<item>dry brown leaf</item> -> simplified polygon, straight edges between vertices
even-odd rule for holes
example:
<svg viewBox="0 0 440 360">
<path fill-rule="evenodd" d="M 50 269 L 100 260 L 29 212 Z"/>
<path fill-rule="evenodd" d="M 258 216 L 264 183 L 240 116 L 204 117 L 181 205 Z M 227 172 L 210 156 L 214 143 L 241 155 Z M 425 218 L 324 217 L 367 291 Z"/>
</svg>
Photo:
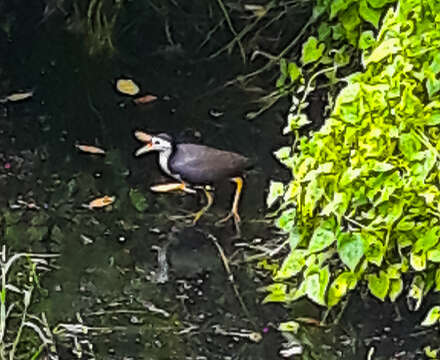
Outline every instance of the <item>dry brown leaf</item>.
<svg viewBox="0 0 440 360">
<path fill-rule="evenodd" d="M 91 201 L 88 205 L 88 206 L 90 209 L 97 208 L 101 208 L 107 206 L 111 204 L 115 201 L 115 196 L 111 196 L 111 197 L 106 195 L 100 198 L 97 198 Z"/>
<path fill-rule="evenodd" d="M 136 104 L 145 104 L 153 102 L 157 100 L 157 96 L 152 95 L 148 94 L 150 95 L 147 95 L 137 98 L 133 100 Z"/>
<path fill-rule="evenodd" d="M 128 79 L 118 79 L 116 83 L 116 87 L 118 91 L 124 94 L 133 96 L 134 95 L 138 94 L 140 90 L 138 85 L 132 80 Z"/>
<path fill-rule="evenodd" d="M 150 187 L 150 190 L 156 192 L 167 192 L 177 190 L 183 190 L 182 187 L 182 183 L 167 183 L 169 184 L 165 184 L 155 185 Z"/>
<path fill-rule="evenodd" d="M 152 139 L 151 135 L 148 134 L 144 132 L 137 130 L 134 134 L 137 139 L 143 142 L 150 143 Z"/>
<path fill-rule="evenodd" d="M 84 152 L 94 154 L 105 154 L 105 150 L 102 149 L 94 146 L 86 145 L 77 145 L 79 144 L 75 145 L 76 148 Z"/>
<path fill-rule="evenodd" d="M 320 321 L 316 319 L 308 317 L 297 317 L 299 318 L 295 318 L 295 321 L 304 323 L 309 325 L 313 325 L 321 327 L 322 325 Z"/>
<path fill-rule="evenodd" d="M 33 96 L 33 91 L 28 91 L 30 92 L 16 93 L 9 95 L 2 99 L 1 100 L 3 103 L 8 101 L 15 102 L 24 100 L 29 98 Z"/>
</svg>

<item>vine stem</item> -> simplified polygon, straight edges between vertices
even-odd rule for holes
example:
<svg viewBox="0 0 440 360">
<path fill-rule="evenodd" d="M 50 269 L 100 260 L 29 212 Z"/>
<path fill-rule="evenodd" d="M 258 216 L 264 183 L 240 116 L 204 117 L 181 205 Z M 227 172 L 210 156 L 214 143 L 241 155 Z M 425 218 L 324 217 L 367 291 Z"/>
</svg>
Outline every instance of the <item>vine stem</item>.
<svg viewBox="0 0 440 360">
<path fill-rule="evenodd" d="M 227 44 L 223 47 L 211 55 L 210 54 L 210 58 L 213 58 L 217 56 L 227 49 L 231 47 L 234 43 L 238 41 L 238 42 L 256 26 L 275 5 L 273 1 L 272 1 L 267 7 L 262 15 L 257 17 L 251 24 L 249 24 L 242 29 L 238 35 Z"/>
<path fill-rule="evenodd" d="M 287 53 L 292 49 L 303 36 L 311 25 L 313 25 L 319 18 L 319 16 L 310 18 L 308 21 L 298 34 L 292 41 L 292 42 L 283 49 L 280 53 L 259 69 L 247 74 L 239 76 L 232 80 L 226 83 L 225 86 L 233 85 L 237 82 L 242 82 L 250 78 L 258 75 L 264 72 L 270 68 L 276 63 Z"/>
<path fill-rule="evenodd" d="M 318 76 L 327 72 L 336 70 L 337 69 L 337 65 L 331 67 L 323 69 L 318 71 L 312 75 L 307 83 L 303 96 L 297 107 L 298 108 L 297 113 L 298 114 L 300 113 L 302 108 L 301 105 L 302 104 L 304 103 L 306 99 L 309 94 L 312 81 L 316 79 Z"/>
</svg>

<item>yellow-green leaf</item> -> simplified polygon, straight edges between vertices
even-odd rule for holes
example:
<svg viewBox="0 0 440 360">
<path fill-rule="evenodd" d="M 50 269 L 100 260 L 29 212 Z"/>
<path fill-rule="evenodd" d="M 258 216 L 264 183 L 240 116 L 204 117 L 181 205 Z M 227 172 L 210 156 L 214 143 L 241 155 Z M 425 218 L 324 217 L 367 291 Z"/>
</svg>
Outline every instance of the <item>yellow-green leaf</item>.
<svg viewBox="0 0 440 360">
<path fill-rule="evenodd" d="M 118 91 L 124 94 L 129 95 L 134 95 L 138 94 L 140 90 L 138 86 L 133 80 L 127 79 L 118 79 L 116 83 L 116 87 Z"/>
<path fill-rule="evenodd" d="M 280 269 L 275 276 L 275 280 L 287 279 L 297 274 L 301 271 L 305 264 L 305 259 L 308 252 L 306 250 L 298 249 L 294 249 L 290 253 L 285 259 Z"/>
<path fill-rule="evenodd" d="M 389 297 L 392 302 L 396 302 L 394 301 L 399 297 L 402 292 L 403 288 L 403 283 L 402 279 L 398 278 L 400 279 L 390 279 L 390 286 Z"/>
<path fill-rule="evenodd" d="M 365 61 L 365 67 L 370 63 L 376 63 L 391 55 L 396 54 L 401 49 L 400 44 L 400 40 L 394 37 L 384 41 L 376 48 L 373 51 L 370 55 Z"/>
<path fill-rule="evenodd" d="M 352 271 L 354 271 L 357 265 L 364 254 L 364 244 L 361 233 L 341 233 L 338 237 L 338 253 L 340 258 L 345 265 Z"/>
<path fill-rule="evenodd" d="M 313 234 L 309 244 L 308 250 L 310 253 L 314 252 L 318 252 L 323 250 L 333 244 L 336 239 L 335 235 L 334 235 L 333 231 L 326 229 L 322 227 L 318 227 Z"/>
<path fill-rule="evenodd" d="M 382 11 L 381 10 L 377 10 L 373 8 L 369 7 L 366 0 L 361 0 L 360 2 L 359 11 L 360 15 L 364 20 L 369 22 L 376 28 L 378 28 L 378 26 Z"/>
<path fill-rule="evenodd" d="M 269 208 L 274 204 L 276 200 L 284 194 L 284 184 L 281 182 L 275 181 L 271 181 L 270 183 L 268 195 L 266 201 L 267 207 Z"/>
<path fill-rule="evenodd" d="M 318 46 L 318 41 L 316 37 L 312 36 L 311 35 L 303 45 L 302 52 L 302 56 L 301 60 L 304 65 L 317 61 L 322 55 L 325 49 L 325 45 L 321 42 Z"/>
<path fill-rule="evenodd" d="M 383 301 L 387 295 L 389 291 L 389 286 L 390 284 L 389 279 L 387 275 L 384 271 L 380 271 L 379 275 L 371 274 L 367 276 L 368 282 L 368 287 L 371 293 L 375 296 Z"/>
<path fill-rule="evenodd" d="M 426 253 L 417 254 L 413 252 L 411 252 L 410 257 L 410 263 L 413 269 L 417 271 L 421 271 L 425 269 L 426 267 Z"/>
<path fill-rule="evenodd" d="M 329 289 L 328 296 L 328 306 L 331 307 L 339 303 L 340 300 L 346 295 L 348 291 L 354 289 L 357 283 L 356 276 L 351 272 L 344 272 L 339 274 L 337 278 L 333 281 Z"/>
<path fill-rule="evenodd" d="M 420 325 L 428 327 L 433 325 L 439 322 L 440 318 L 440 306 L 433 306 L 429 311 Z"/>
<path fill-rule="evenodd" d="M 281 331 L 286 332 L 291 332 L 295 334 L 297 333 L 300 327 L 299 323 L 295 321 L 289 321 L 281 323 L 280 323 L 278 328 L 280 332 Z"/>
<path fill-rule="evenodd" d="M 286 300 L 286 294 L 287 286 L 284 284 L 277 283 L 269 285 L 264 289 L 267 291 L 271 293 L 267 295 L 263 301 L 263 303 L 274 302 L 285 302 Z"/>
</svg>

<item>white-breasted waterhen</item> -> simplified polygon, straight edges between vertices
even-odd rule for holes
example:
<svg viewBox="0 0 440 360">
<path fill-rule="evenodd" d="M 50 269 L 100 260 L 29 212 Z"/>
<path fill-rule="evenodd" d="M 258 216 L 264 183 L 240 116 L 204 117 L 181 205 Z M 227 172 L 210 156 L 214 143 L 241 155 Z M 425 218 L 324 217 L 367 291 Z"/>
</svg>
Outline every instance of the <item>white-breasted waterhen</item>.
<svg viewBox="0 0 440 360">
<path fill-rule="evenodd" d="M 209 209 L 213 202 L 213 196 L 209 190 L 209 186 L 214 186 L 229 179 L 236 183 L 236 189 L 232 207 L 230 213 L 223 219 L 218 222 L 222 223 L 233 217 L 235 226 L 238 234 L 240 234 L 240 217 L 238 213 L 238 206 L 243 185 L 243 180 L 242 176 L 245 170 L 251 166 L 250 162 L 248 158 L 234 152 L 226 151 L 207 146 L 190 143 L 175 143 L 170 135 L 162 133 L 157 135 L 147 134 L 141 131 L 135 131 L 135 137 L 146 144 L 136 151 L 135 156 L 138 156 L 148 152 L 155 151 L 159 152 L 159 163 L 161 168 L 166 174 L 179 181 L 178 184 L 161 185 L 162 191 L 181 190 L 188 192 L 195 192 L 194 188 L 202 188 L 207 199 L 207 204 L 199 211 L 192 216 L 194 225 L 202 215 Z"/>
</svg>

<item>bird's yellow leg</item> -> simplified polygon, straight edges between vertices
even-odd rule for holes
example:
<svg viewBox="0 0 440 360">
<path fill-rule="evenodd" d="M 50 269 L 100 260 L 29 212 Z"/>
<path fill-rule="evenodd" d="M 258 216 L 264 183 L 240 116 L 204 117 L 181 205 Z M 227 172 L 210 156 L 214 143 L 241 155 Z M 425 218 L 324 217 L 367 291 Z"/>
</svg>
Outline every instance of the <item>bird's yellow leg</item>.
<svg viewBox="0 0 440 360">
<path fill-rule="evenodd" d="M 205 188 L 203 188 L 203 190 L 207 199 L 207 204 L 201 209 L 196 213 L 194 215 L 193 224 L 195 225 L 202 215 L 212 206 L 214 199 L 213 200 L 213 195 Z"/>
<path fill-rule="evenodd" d="M 167 217 L 171 220 L 188 219 L 192 219 L 192 224 L 195 225 L 202 215 L 210 208 L 214 201 L 213 196 L 209 190 L 204 187 L 202 188 L 205 194 L 207 200 L 207 204 L 201 209 L 198 212 L 194 213 L 188 213 L 184 215 L 179 215 L 171 216 Z M 193 191 L 196 191 L 190 188 L 185 188 L 185 184 L 182 184 L 182 188 L 178 189 L 181 190 L 188 192 Z"/>
<path fill-rule="evenodd" d="M 240 232 L 239 224 L 241 220 L 239 215 L 238 212 L 238 207 L 241 194 L 243 186 L 243 179 L 240 177 L 235 177 L 235 178 L 230 179 L 236 183 L 236 189 L 233 202 L 232 208 L 229 214 L 224 218 L 218 221 L 217 223 L 223 223 L 227 221 L 232 217 L 234 218 L 234 222 L 237 232 L 238 235 Z"/>
</svg>

